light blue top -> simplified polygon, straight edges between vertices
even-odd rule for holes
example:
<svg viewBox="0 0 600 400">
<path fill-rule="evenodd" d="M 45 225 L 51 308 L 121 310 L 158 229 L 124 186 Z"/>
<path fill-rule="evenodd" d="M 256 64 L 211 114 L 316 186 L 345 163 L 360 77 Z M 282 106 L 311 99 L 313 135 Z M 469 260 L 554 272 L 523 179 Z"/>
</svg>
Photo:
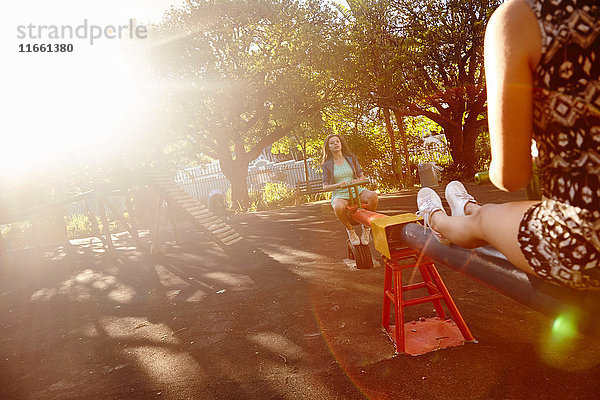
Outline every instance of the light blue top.
<svg viewBox="0 0 600 400">
<path fill-rule="evenodd" d="M 334 165 L 334 183 L 347 182 L 351 182 L 354 178 L 354 174 L 352 169 L 348 161 L 344 160 L 344 163 L 340 165 Z M 331 200 L 332 201 L 338 198 L 349 200 L 348 187 L 343 189 L 337 189 L 333 190 Z M 359 195 L 365 189 L 359 186 L 358 185 L 358 189 Z M 353 195 L 355 193 L 353 189 Z"/>
</svg>

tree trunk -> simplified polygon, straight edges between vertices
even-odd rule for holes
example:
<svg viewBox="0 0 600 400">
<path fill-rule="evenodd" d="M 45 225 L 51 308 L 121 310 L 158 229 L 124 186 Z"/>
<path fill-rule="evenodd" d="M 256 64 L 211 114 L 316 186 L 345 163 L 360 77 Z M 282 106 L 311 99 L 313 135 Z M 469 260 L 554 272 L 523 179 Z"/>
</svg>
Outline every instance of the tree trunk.
<svg viewBox="0 0 600 400">
<path fill-rule="evenodd" d="M 389 109 L 384 107 L 383 109 L 384 119 L 386 127 L 390 140 L 391 149 L 392 153 L 392 158 L 391 163 L 393 175 L 396 182 L 400 182 L 401 178 L 403 182 L 405 180 L 400 176 L 402 173 L 401 169 L 398 168 L 398 163 L 397 156 L 396 145 L 393 128 L 391 121 L 390 113 Z"/>
<path fill-rule="evenodd" d="M 444 127 L 444 133 L 448 141 L 452 158 L 455 164 L 458 165 L 461 163 L 462 155 L 461 157 L 462 149 L 462 133 L 460 128 L 450 127 Z"/>
<path fill-rule="evenodd" d="M 455 165 L 457 168 L 462 178 L 471 178 L 475 170 L 475 145 L 477 137 L 477 130 L 473 127 L 464 126 L 459 128 L 446 128 L 444 131 L 449 142 L 451 154 Z"/>
<path fill-rule="evenodd" d="M 468 177 L 472 178 L 475 172 L 476 156 L 476 150 L 475 148 L 478 135 L 478 130 L 474 127 L 470 125 L 466 124 L 463 128 L 463 163 L 466 173 Z"/>
<path fill-rule="evenodd" d="M 245 170 L 239 170 L 228 176 L 229 181 L 231 185 L 232 191 L 232 199 L 233 207 L 240 210 L 247 210 L 249 205 L 249 197 L 247 183 L 247 165 Z"/>
<path fill-rule="evenodd" d="M 302 150 L 303 162 L 304 166 L 305 180 L 308 181 L 310 180 L 309 173 L 307 158 L 306 149 L 306 141 L 304 141 L 301 146 Z"/>
<path fill-rule="evenodd" d="M 228 179 L 231 186 L 232 208 L 240 210 L 247 210 L 249 204 L 248 185 L 247 187 L 248 164 L 238 160 L 224 159 L 220 159 L 221 170 Z"/>
<path fill-rule="evenodd" d="M 304 164 L 305 180 L 308 181 L 310 180 L 309 170 L 308 167 L 308 163 L 305 155 L 304 157 Z"/>
<path fill-rule="evenodd" d="M 396 121 L 402 142 L 402 143 L 407 171 L 407 177 L 406 182 L 407 186 L 413 186 L 412 173 L 412 167 L 410 161 L 408 148 L 406 134 L 404 127 L 404 123 L 403 118 L 401 114 L 398 110 L 394 110 L 394 114 L 396 119 Z"/>
</svg>

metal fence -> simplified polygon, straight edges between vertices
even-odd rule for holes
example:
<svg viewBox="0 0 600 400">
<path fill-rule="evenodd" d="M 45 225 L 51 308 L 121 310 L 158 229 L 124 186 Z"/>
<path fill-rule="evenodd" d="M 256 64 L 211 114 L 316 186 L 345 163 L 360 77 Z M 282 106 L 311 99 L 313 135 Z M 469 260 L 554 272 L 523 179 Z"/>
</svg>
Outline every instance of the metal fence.
<svg viewBox="0 0 600 400">
<path fill-rule="evenodd" d="M 216 189 L 226 194 L 230 188 L 230 182 L 220 170 L 220 166 L 217 161 L 209 165 L 186 169 L 176 174 L 175 181 L 182 189 L 207 205 L 210 192 Z M 306 180 L 304 166 L 304 161 L 291 161 L 277 163 L 258 163 L 249 167 L 247 178 L 247 185 L 249 192 L 260 193 L 268 182 L 281 182 L 294 189 L 297 182 Z M 439 165 L 445 163 L 440 161 L 450 156 L 449 147 L 443 143 L 432 143 L 420 147 L 411 149 L 410 154 L 411 161 L 415 164 L 430 162 L 434 162 Z M 100 211 L 95 200 L 90 198 L 82 200 L 65 205 L 66 214 L 85 214 L 91 212 L 98 216 Z M 322 179 L 322 173 L 312 160 L 308 160 L 308 167 L 309 179 Z M 111 202 L 116 209 L 123 212 L 126 208 L 124 196 L 111 196 Z M 370 177 L 371 183 L 377 183 Z"/>
<path fill-rule="evenodd" d="M 288 161 L 288 162 L 273 164 L 267 168 L 260 167 L 249 170 L 247 178 L 247 186 L 249 191 L 256 193 L 262 191 L 267 183 L 272 182 L 281 182 L 292 188 L 295 188 L 297 182 L 306 180 L 304 165 L 304 161 Z M 178 173 L 175 181 L 185 191 L 202 202 L 207 204 L 209 195 L 212 190 L 218 190 L 225 194 L 230 188 L 230 184 L 227 178 L 221 173 L 204 176 L 197 175 L 200 171 L 195 169 L 191 169 Z M 321 179 L 322 174 L 314 168 L 313 162 L 309 161 L 308 169 L 309 179 Z"/>
<path fill-rule="evenodd" d="M 304 168 L 304 161 L 290 161 L 278 163 L 258 163 L 248 168 L 247 185 L 249 192 L 260 193 L 268 182 L 282 182 L 291 188 L 295 187 L 297 182 L 306 180 Z M 214 163 L 209 166 L 191 168 L 177 173 L 175 182 L 191 195 L 206 204 L 211 190 L 217 190 L 226 193 L 230 188 L 230 184 L 227 178 L 222 174 L 218 163 Z M 413 164 L 432 162 L 438 164 L 445 164 L 450 154 L 448 146 L 443 143 L 431 143 L 410 150 L 410 157 Z M 308 164 L 309 179 L 322 179 L 322 173 L 311 159 Z M 206 171 L 212 171 L 208 176 Z"/>
</svg>

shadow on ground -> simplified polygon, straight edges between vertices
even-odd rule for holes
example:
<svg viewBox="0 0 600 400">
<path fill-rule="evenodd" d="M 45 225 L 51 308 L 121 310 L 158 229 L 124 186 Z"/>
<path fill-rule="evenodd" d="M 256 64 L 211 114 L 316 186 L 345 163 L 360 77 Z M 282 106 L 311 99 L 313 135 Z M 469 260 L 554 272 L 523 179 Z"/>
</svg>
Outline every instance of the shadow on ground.
<svg viewBox="0 0 600 400">
<path fill-rule="evenodd" d="M 596 397 L 600 389 L 600 345 L 583 337 L 563 343 L 550 336 L 552 321 L 444 267 L 438 268 L 478 342 L 417 357 L 395 356 L 393 345 L 380 330 L 383 277 L 383 267 L 366 270 L 351 269 L 342 261 L 346 254 L 344 233 L 324 201 L 268 212 L 232 216 L 231 224 L 247 239 L 227 254 L 190 227 L 181 227 L 179 244 L 167 228 L 161 233 L 162 253 L 152 256 L 139 251 L 126 234 L 116 235 L 117 250 L 108 254 L 96 239 L 77 240 L 64 247 L 47 247 L 40 256 L 34 249 L 10 251 L 10 264 L 0 269 L 0 370 L 0 399 L 131 398 L 208 399 L 360 399 L 540 399 L 544 398 L 587 399 Z M 381 211 L 387 214 L 414 211 L 416 190 L 382 196 Z M 505 194 L 488 187 L 476 187 L 472 189 L 482 202 L 499 202 L 524 198 L 524 193 Z M 408 319 L 432 314 L 431 306 L 420 306 L 409 312 Z"/>
</svg>

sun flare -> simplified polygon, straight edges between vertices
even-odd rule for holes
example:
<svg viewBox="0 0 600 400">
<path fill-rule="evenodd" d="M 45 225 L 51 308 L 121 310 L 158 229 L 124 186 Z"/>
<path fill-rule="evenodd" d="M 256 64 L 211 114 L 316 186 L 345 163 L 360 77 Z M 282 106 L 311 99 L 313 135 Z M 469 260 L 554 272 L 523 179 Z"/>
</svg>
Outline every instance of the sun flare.
<svg viewBox="0 0 600 400">
<path fill-rule="evenodd" d="M 53 26 L 74 29 L 86 24 L 102 27 L 146 26 L 140 21 L 159 22 L 167 8 L 179 2 L 164 0 L 120 2 L 112 1 L 97 3 L 65 0 L 49 3 L 36 0 L 24 3 L 11 2 L 9 7 L 10 43 L 11 50 L 6 64 L 7 69 L 2 78 L 10 112 L 4 121 L 0 145 L 0 170 L 11 175 L 45 169 L 55 163 L 90 157 L 105 158 L 125 144 L 130 143 L 144 133 L 146 117 L 157 107 L 156 81 L 150 73 L 146 62 L 149 52 L 149 41 L 126 35 L 132 29 L 127 27 L 123 38 L 101 38 L 90 44 L 90 39 L 75 38 L 47 39 Z M 45 52 L 24 52 L 19 50 L 24 45 L 65 43 L 73 45 L 73 51 Z M 46 33 L 46 38 L 39 39 L 39 32 Z M 29 34 L 24 39 L 18 32 Z M 104 32 L 115 31 L 110 28 Z"/>
</svg>

